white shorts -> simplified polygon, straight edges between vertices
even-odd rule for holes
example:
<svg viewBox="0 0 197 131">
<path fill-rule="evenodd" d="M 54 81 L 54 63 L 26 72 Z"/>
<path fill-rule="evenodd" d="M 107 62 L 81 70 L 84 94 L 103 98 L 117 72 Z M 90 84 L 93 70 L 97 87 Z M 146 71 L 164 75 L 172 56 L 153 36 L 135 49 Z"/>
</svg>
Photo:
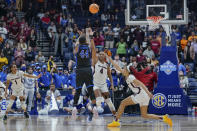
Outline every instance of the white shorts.
<svg viewBox="0 0 197 131">
<path fill-rule="evenodd" d="M 144 90 L 140 90 L 142 91 L 138 94 L 131 95 L 131 97 L 132 101 L 136 104 L 139 104 L 141 106 L 148 106 L 149 104 L 150 97 L 148 95 Z"/>
<path fill-rule="evenodd" d="M 17 97 L 18 96 L 25 96 L 25 92 L 24 89 L 22 90 L 12 90 L 12 95 Z"/>
<path fill-rule="evenodd" d="M 93 89 L 96 90 L 98 89 L 101 90 L 102 93 L 107 92 L 109 92 L 107 85 L 107 83 L 103 84 L 94 83 L 94 85 Z"/>
</svg>

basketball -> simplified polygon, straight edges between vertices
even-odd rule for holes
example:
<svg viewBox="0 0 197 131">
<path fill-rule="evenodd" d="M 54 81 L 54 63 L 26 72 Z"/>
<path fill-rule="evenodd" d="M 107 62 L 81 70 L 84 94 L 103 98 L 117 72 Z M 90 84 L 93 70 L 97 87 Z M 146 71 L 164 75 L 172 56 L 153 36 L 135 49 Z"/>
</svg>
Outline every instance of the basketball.
<svg viewBox="0 0 197 131">
<path fill-rule="evenodd" d="M 89 11 L 93 14 L 94 14 L 98 13 L 99 9 L 99 6 L 96 4 L 91 4 L 89 7 Z"/>
</svg>

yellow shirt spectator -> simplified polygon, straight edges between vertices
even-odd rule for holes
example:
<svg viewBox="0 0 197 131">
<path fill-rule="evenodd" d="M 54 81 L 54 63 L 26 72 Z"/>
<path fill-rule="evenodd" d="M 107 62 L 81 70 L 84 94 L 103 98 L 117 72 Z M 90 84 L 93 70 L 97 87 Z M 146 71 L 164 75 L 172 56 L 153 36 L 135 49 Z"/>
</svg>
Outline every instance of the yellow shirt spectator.
<svg viewBox="0 0 197 131">
<path fill-rule="evenodd" d="M 3 56 L 4 57 L 0 56 L 0 69 L 1 71 L 3 66 L 8 64 L 8 59 L 7 58 Z"/>
<path fill-rule="evenodd" d="M 195 32 L 192 32 L 191 36 L 189 36 L 188 40 L 191 41 L 193 41 L 193 39 L 197 39 L 197 35 L 196 37 Z"/>
</svg>

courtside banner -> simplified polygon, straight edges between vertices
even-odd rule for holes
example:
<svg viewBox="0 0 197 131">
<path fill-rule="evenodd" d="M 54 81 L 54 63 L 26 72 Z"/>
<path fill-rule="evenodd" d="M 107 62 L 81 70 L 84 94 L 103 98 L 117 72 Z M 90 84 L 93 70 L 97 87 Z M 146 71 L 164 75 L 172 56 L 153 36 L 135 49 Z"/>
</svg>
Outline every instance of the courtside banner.
<svg viewBox="0 0 197 131">
<path fill-rule="evenodd" d="M 154 94 L 153 98 L 150 102 L 149 111 L 149 113 L 158 114 L 187 114 L 187 110 L 188 102 L 186 97 L 183 92 L 182 88 L 180 88 L 178 72 L 178 64 L 177 51 L 176 46 L 162 46 L 161 50 L 160 59 L 159 71 L 158 78 L 158 82 L 157 86 L 154 90 Z"/>
</svg>

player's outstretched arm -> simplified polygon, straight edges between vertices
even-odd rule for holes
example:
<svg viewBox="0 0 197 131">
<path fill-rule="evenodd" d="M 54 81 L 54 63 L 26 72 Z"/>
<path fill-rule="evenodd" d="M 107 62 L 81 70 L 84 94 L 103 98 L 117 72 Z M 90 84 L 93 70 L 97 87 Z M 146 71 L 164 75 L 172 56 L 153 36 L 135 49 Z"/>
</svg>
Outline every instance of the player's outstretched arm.
<svg viewBox="0 0 197 131">
<path fill-rule="evenodd" d="M 96 54 L 96 50 L 95 46 L 94 41 L 95 40 L 91 39 L 91 43 L 92 57 L 92 65 L 95 66 L 96 62 L 97 64 L 98 58 Z"/>
<path fill-rule="evenodd" d="M 123 74 L 124 73 L 122 69 L 113 61 L 111 57 L 109 57 L 106 53 L 106 56 L 110 61 L 115 68 Z"/>
<path fill-rule="evenodd" d="M 153 97 L 152 93 L 150 93 L 145 85 L 140 81 L 136 79 L 134 79 L 133 82 L 134 85 L 138 87 L 142 87 L 149 96 L 152 100 L 152 98 Z"/>
<path fill-rule="evenodd" d="M 31 78 L 33 78 L 37 79 L 41 77 L 41 74 L 40 74 L 37 76 L 35 76 L 24 73 L 24 75 L 23 76 Z"/>
</svg>

